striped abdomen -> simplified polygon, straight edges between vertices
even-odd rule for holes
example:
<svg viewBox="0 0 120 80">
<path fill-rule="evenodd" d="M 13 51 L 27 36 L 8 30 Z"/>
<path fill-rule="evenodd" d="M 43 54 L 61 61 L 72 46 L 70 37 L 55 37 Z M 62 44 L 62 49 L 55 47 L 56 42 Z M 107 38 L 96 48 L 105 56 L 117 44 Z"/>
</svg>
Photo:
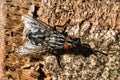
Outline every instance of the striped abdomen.
<svg viewBox="0 0 120 80">
<path fill-rule="evenodd" d="M 41 45 L 42 45 L 45 40 L 45 38 L 47 34 L 45 33 L 46 32 L 39 29 L 35 29 L 34 32 L 31 30 L 30 29 L 29 34 L 28 32 L 26 36 L 27 38 L 33 45 L 38 45 L 36 46 Z"/>
</svg>

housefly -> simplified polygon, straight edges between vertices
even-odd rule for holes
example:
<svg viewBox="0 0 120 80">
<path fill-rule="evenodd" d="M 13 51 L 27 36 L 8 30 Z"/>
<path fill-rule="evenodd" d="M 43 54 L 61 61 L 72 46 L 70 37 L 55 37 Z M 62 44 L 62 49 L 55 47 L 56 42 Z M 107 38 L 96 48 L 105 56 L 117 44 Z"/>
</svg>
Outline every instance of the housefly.
<svg viewBox="0 0 120 80">
<path fill-rule="evenodd" d="M 28 54 L 36 52 L 41 53 L 47 52 L 53 50 L 53 51 L 58 50 L 60 51 L 65 50 L 71 49 L 72 51 L 72 48 L 76 48 L 75 51 L 78 48 L 80 52 L 84 52 L 84 48 L 85 48 L 85 53 L 89 53 L 87 52 L 86 51 L 91 51 L 89 52 L 90 54 L 95 52 L 95 51 L 88 47 L 84 46 L 80 43 L 80 38 L 74 38 L 68 35 L 66 30 L 69 23 L 70 23 L 70 18 L 64 25 L 60 26 L 56 25 L 56 26 L 52 27 L 49 25 L 48 25 L 41 21 L 39 21 L 36 19 L 30 16 L 26 15 L 27 16 L 22 16 L 22 18 L 24 25 L 24 29 L 23 33 L 24 37 L 29 41 L 24 44 L 24 45 L 19 47 L 18 52 L 19 53 L 24 54 Z M 61 68 L 60 61 L 60 55 L 57 53 L 53 53 L 57 58 L 58 63 Z M 61 31 L 60 31 L 56 29 L 58 28 L 55 27 L 62 27 L 65 29 Z M 82 54 L 86 55 L 84 53 Z M 104 54 L 103 52 L 102 54 Z"/>
</svg>

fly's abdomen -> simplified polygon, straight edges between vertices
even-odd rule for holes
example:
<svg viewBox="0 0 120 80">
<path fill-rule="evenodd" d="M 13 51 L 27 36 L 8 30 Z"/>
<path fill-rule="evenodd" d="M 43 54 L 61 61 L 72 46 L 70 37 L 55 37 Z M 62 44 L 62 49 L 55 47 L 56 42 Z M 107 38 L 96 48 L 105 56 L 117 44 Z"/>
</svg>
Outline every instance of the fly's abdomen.
<svg viewBox="0 0 120 80">
<path fill-rule="evenodd" d="M 57 49 L 62 49 L 64 46 L 65 38 L 62 34 L 58 33 L 53 33 L 55 34 L 50 35 L 48 43 L 52 48 Z"/>
</svg>

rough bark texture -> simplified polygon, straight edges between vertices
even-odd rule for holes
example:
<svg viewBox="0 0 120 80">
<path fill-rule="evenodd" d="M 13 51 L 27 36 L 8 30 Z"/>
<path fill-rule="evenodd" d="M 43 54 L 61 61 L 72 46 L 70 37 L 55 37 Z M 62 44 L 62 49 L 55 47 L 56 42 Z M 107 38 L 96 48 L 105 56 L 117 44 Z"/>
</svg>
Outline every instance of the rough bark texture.
<svg viewBox="0 0 120 80">
<path fill-rule="evenodd" d="M 80 0 L 26 0 L 6 0 L 7 12 L 3 13 L 6 17 L 5 21 L 6 22 L 5 29 L 5 36 L 6 54 L 7 52 L 6 58 L 4 62 L 5 66 L 4 71 L 5 71 L 5 75 L 4 80 L 10 80 L 8 79 L 15 80 L 51 80 L 49 79 L 58 80 L 97 80 L 95 79 L 102 80 L 120 80 L 120 62 L 119 64 L 120 58 L 120 2 L 117 0 L 111 0 L 113 1 L 106 0 L 101 1 L 87 0 L 88 1 Z M 68 27 L 68 28 L 72 27 L 71 28 L 68 32 L 69 35 L 79 38 L 81 38 L 81 45 L 82 45 L 79 49 L 65 53 L 62 53 L 60 62 L 64 69 L 60 69 L 55 56 L 51 54 L 41 54 L 35 53 L 28 55 L 21 55 L 17 53 L 16 52 L 16 51 L 20 45 L 24 45 L 25 41 L 22 39 L 23 33 L 24 24 L 21 20 L 21 16 L 26 15 L 31 13 L 32 11 L 38 20 L 41 20 L 47 24 L 52 25 L 50 26 L 59 25 L 63 25 L 68 19 L 72 19 Z M 103 52 L 109 56 L 106 56 L 102 54 L 97 54 L 97 53 L 94 55 L 93 49 Z M 4 40 L 4 37 L 0 35 L 0 38 L 1 36 Z M 3 45 L 2 47 L 4 48 L 4 43 L 2 43 Z M 35 5 L 30 8 L 33 4 Z M 38 8 L 34 9 L 35 6 Z M 2 34 L 4 34 L 3 32 L 2 30 Z"/>
<path fill-rule="evenodd" d="M 5 15 L 4 15 L 6 7 L 4 6 L 5 2 L 6 1 L 2 0 L 4 1 L 0 0 L 1 4 L 0 2 L 0 20 L 1 18 L 0 25 L 0 80 L 2 80 L 3 75 L 4 77 L 3 69 L 4 65 L 3 67 L 3 63 L 5 55 L 5 46 L 4 33 L 5 19 Z"/>
</svg>

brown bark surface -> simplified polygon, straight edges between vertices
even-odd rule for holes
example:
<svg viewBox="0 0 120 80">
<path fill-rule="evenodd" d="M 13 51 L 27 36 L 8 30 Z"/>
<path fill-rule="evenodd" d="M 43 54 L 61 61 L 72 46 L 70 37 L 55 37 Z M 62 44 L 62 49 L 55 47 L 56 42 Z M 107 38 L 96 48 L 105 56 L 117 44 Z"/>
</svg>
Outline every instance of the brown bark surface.
<svg viewBox="0 0 120 80">
<path fill-rule="evenodd" d="M 4 33 L 5 19 L 5 15 L 4 15 L 6 7 L 3 5 L 5 5 L 5 1 L 3 0 L 0 1 L 1 2 L 0 5 L 0 20 L 1 18 L 0 25 L 0 80 L 2 80 L 3 75 L 4 77 L 3 69 L 4 65 L 3 67 L 4 64 L 3 63 L 5 55 L 5 41 L 4 37 L 5 37 Z"/>
<path fill-rule="evenodd" d="M 0 77 L 3 76 L 3 71 L 2 67 L 3 63 L 3 59 L 5 54 L 5 49 L 7 54 L 5 59 L 4 62 L 5 67 L 4 68 L 5 76 L 2 80 L 52 80 L 50 79 L 57 80 L 87 80 L 98 79 L 104 80 L 108 79 L 113 80 L 120 80 L 120 62 L 119 64 L 120 58 L 120 2 L 116 0 L 99 1 L 89 0 L 83 1 L 85 0 L 6 0 L 5 3 L 6 4 L 0 3 L 0 19 L 1 17 L 0 26 Z M 82 45 L 86 45 L 87 43 L 87 47 L 103 52 L 108 55 L 107 57 L 101 54 L 97 54 L 93 55 L 86 47 L 81 47 L 78 54 L 77 50 L 66 52 L 68 53 L 62 53 L 61 57 L 61 61 L 60 61 L 63 67 L 63 71 L 61 68 L 60 69 L 55 56 L 51 54 L 46 54 L 35 53 L 28 55 L 21 55 L 16 52 L 19 46 L 24 45 L 25 41 L 22 37 L 23 37 L 23 33 L 24 25 L 21 19 L 22 15 L 28 15 L 28 12 L 31 16 L 31 13 L 35 13 L 34 14 L 38 20 L 41 20 L 47 24 L 52 25 L 50 26 L 59 25 L 63 25 L 68 19 L 72 19 L 68 27 L 73 27 L 68 32 L 69 35 L 79 38 L 81 38 L 81 43 Z M 37 9 L 34 9 L 36 5 Z M 86 58 L 85 55 L 89 55 Z M 84 21 L 82 24 L 80 22 Z M 3 2 L 3 0 L 0 1 Z M 32 7 L 30 6 L 33 5 Z"/>
</svg>

